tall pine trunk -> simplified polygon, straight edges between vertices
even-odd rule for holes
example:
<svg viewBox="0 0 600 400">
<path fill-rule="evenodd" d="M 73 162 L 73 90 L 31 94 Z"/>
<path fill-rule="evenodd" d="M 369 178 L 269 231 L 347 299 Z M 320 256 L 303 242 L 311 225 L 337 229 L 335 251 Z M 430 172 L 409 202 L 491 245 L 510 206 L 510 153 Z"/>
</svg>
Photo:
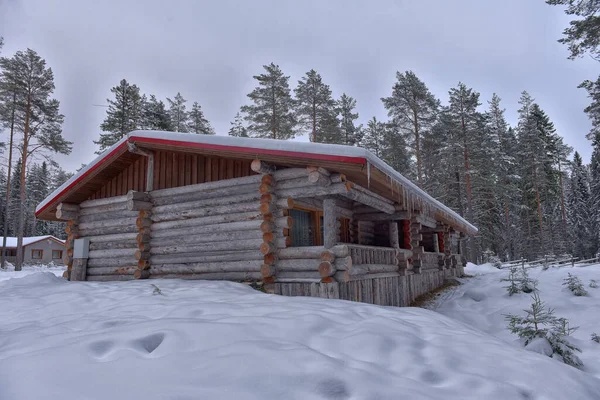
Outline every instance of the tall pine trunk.
<svg viewBox="0 0 600 400">
<path fill-rule="evenodd" d="M 26 166 L 28 154 L 29 130 L 31 106 L 31 94 L 29 94 L 27 103 L 25 119 L 25 123 L 23 139 L 21 174 L 20 200 L 19 215 L 19 225 L 17 239 L 17 256 L 15 268 L 16 271 L 20 271 L 22 267 L 24 255 L 23 250 L 23 237 L 24 233 L 25 217 L 24 213 L 26 200 Z"/>
<path fill-rule="evenodd" d="M 422 175 L 422 164 L 420 148 L 420 136 L 418 120 L 418 114 L 416 109 L 413 109 L 413 115 L 414 119 L 413 122 L 414 126 L 415 142 L 415 148 L 417 163 L 417 182 L 419 187 L 422 187 L 423 178 Z"/>
<path fill-rule="evenodd" d="M 3 233 L 2 252 L 1 256 L 0 267 L 4 269 L 5 268 L 6 246 L 8 231 L 8 207 L 10 200 L 12 159 L 13 151 L 14 130 L 15 118 L 16 96 L 16 91 L 13 94 L 13 101 L 11 117 L 10 137 L 9 144 L 9 152 L 8 165 L 7 169 L 8 171 L 6 191 L 5 207 L 4 224 Z"/>
</svg>

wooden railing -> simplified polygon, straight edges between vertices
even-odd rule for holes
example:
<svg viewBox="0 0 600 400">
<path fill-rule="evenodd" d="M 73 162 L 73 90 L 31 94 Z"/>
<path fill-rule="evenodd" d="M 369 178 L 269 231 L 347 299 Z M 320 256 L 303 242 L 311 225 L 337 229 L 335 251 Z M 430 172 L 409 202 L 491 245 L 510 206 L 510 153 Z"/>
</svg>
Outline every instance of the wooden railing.
<svg viewBox="0 0 600 400">
<path fill-rule="evenodd" d="M 347 245 L 353 264 L 382 264 L 395 265 L 397 264 L 395 251 L 394 248 L 388 247 L 382 247 L 362 245 L 349 244 Z"/>
<path fill-rule="evenodd" d="M 424 269 L 431 269 L 438 268 L 439 266 L 440 261 L 440 257 L 443 257 L 443 253 L 435 253 L 425 252 L 421 254 L 420 258 L 422 262 L 422 265 Z"/>
</svg>

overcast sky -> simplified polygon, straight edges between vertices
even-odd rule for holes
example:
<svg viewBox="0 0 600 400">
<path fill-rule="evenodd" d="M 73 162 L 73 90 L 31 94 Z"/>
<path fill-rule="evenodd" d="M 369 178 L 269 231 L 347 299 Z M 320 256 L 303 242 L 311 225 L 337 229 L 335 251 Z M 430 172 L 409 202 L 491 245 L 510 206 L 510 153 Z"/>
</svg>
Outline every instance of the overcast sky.
<svg viewBox="0 0 600 400">
<path fill-rule="evenodd" d="M 550 116 L 560 135 L 589 161 L 591 147 L 585 136 L 591 126 L 583 110 L 588 102 L 585 91 L 576 87 L 583 79 L 596 79 L 600 65 L 589 58 L 568 61 L 566 47 L 556 42 L 569 20 L 560 7 L 547 6 L 543 0 L 301 0 L 204 1 L 164 0 L 0 0 L 0 35 L 5 37 L 4 56 L 29 47 L 37 51 L 54 71 L 57 98 L 65 115 L 64 135 L 74 143 L 73 155 L 57 157 L 64 168 L 71 170 L 91 161 L 106 109 L 93 105 L 105 104 L 111 88 L 123 78 L 138 85 L 144 93 L 156 95 L 164 100 L 180 91 L 190 104 L 198 100 L 218 134 L 225 135 L 235 114 L 255 85 L 252 76 L 262 72 L 262 65 L 274 62 L 289 76 L 292 89 L 304 73 L 312 68 L 318 71 L 337 97 L 345 92 L 357 99 L 361 123 L 373 117 L 387 118 L 380 98 L 390 94 L 396 71 L 413 70 L 443 102 L 447 102 L 447 91 L 460 81 L 480 92 L 484 108 L 494 92 L 501 96 L 510 123 L 515 124 L 520 92 L 526 89 Z"/>
</svg>

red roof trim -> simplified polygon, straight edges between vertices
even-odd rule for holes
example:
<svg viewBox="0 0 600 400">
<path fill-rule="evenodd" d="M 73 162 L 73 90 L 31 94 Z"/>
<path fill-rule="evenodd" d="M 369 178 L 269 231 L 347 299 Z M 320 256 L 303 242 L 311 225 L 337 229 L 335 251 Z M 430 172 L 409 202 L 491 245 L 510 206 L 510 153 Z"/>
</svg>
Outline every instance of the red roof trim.
<svg viewBox="0 0 600 400">
<path fill-rule="evenodd" d="M 80 182 L 86 177 L 101 166 L 106 163 L 107 160 L 127 145 L 127 141 L 124 141 L 104 157 L 96 164 L 80 176 L 68 186 L 58 194 L 41 209 L 35 213 L 36 217 L 46 210 L 49 207 L 53 204 L 56 199 L 62 196 Z"/>
<path fill-rule="evenodd" d="M 227 150 L 240 153 L 269 155 L 280 156 L 293 156 L 305 158 L 361 164 L 365 164 L 367 160 L 363 157 L 357 157 L 320 154 L 280 150 L 276 150 L 235 146 L 223 145 L 175 140 L 166 139 L 150 138 L 135 136 L 131 136 L 129 140 L 143 143 L 168 144 L 185 145 L 186 147 L 199 148 L 213 150 Z"/>
</svg>

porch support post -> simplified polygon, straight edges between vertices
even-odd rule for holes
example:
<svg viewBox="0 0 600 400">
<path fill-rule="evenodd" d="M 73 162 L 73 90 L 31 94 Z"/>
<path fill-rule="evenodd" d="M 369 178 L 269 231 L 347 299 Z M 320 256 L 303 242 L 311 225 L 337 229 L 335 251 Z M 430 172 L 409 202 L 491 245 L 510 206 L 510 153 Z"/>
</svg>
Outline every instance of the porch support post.
<svg viewBox="0 0 600 400">
<path fill-rule="evenodd" d="M 335 199 L 331 198 L 325 198 L 323 201 L 323 217 L 324 239 L 324 247 L 328 249 L 336 245 L 338 234 L 337 218 L 336 207 L 336 203 Z"/>
</svg>

